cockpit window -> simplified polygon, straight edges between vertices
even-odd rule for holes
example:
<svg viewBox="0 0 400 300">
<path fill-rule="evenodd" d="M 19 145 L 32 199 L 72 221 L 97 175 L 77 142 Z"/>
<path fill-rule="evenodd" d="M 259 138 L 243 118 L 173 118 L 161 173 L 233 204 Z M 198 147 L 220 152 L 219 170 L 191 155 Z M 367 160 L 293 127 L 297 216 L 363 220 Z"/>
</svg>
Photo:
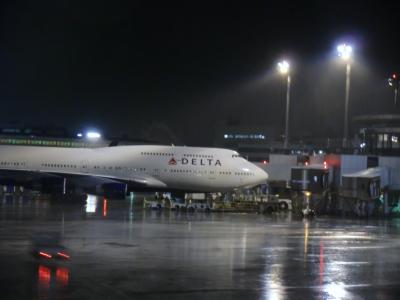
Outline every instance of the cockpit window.
<svg viewBox="0 0 400 300">
<path fill-rule="evenodd" d="M 233 158 L 244 158 L 242 156 L 237 154 L 233 154 L 232 157 Z"/>
</svg>

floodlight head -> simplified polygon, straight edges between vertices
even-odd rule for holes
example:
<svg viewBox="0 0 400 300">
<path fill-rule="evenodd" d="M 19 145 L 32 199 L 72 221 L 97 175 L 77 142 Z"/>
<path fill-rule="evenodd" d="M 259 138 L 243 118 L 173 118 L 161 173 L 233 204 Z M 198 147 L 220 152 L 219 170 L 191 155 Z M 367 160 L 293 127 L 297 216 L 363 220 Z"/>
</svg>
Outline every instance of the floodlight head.
<svg viewBox="0 0 400 300">
<path fill-rule="evenodd" d="M 86 133 L 86 137 L 90 139 L 97 139 L 101 137 L 101 134 L 97 132 L 91 131 L 90 131 Z"/>
<path fill-rule="evenodd" d="M 285 74 L 289 73 L 290 67 L 290 65 L 288 61 L 284 60 L 280 62 L 276 65 L 278 65 L 278 69 L 281 74 Z"/>
<path fill-rule="evenodd" d="M 337 46 L 337 50 L 338 56 L 342 58 L 342 59 L 347 61 L 348 60 L 351 58 L 353 50 L 351 46 L 346 44 L 341 44 Z"/>
</svg>

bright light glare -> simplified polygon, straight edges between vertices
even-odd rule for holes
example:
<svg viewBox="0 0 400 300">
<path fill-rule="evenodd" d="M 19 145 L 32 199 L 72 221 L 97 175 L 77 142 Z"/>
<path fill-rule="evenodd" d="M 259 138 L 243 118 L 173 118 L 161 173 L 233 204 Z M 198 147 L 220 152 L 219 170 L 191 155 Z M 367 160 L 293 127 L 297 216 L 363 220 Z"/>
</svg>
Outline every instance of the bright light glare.
<svg viewBox="0 0 400 300">
<path fill-rule="evenodd" d="M 345 60 L 349 60 L 351 58 L 352 52 L 353 50 L 351 46 L 346 44 L 342 44 L 338 46 L 337 45 L 337 50 L 338 56 Z"/>
<path fill-rule="evenodd" d="M 86 213 L 95 213 L 97 208 L 97 198 L 93 195 L 88 195 L 86 202 Z"/>
<path fill-rule="evenodd" d="M 70 257 L 70 256 L 62 252 L 57 252 L 57 256 L 58 255 L 66 259 L 69 259 Z"/>
<path fill-rule="evenodd" d="M 277 64 L 278 65 L 278 69 L 281 74 L 287 74 L 289 72 L 290 66 L 289 62 L 285 60 L 282 61 Z"/>
<path fill-rule="evenodd" d="M 40 255 L 47 258 L 51 259 L 52 257 L 53 256 L 45 252 L 39 252 L 39 256 Z"/>
<path fill-rule="evenodd" d="M 331 283 L 327 284 L 324 286 L 324 290 L 326 294 L 327 298 L 332 299 L 345 299 L 349 297 L 349 293 L 347 292 L 345 284 L 341 282 L 337 282 L 339 283 Z"/>
<path fill-rule="evenodd" d="M 77 133 L 77 137 L 82 137 L 84 135 L 81 133 Z"/>
<path fill-rule="evenodd" d="M 86 135 L 87 138 L 92 138 L 96 139 L 101 137 L 100 133 L 96 132 L 87 132 Z"/>
</svg>

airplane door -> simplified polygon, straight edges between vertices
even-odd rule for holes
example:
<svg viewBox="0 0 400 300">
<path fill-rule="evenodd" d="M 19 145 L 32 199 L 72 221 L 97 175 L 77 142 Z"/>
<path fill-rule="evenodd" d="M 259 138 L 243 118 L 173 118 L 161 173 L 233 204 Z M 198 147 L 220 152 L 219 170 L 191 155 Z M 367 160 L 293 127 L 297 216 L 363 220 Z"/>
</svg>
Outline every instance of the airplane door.
<svg viewBox="0 0 400 300">
<path fill-rule="evenodd" d="M 160 178 L 160 169 L 156 168 L 154 168 L 152 173 L 154 173 L 152 175 L 156 178 Z"/>
<path fill-rule="evenodd" d="M 208 179 L 211 180 L 215 180 L 216 178 L 216 174 L 215 173 L 217 172 L 213 171 L 210 171 L 209 174 Z"/>
<path fill-rule="evenodd" d="M 87 160 L 83 160 L 82 162 L 81 160 L 81 168 L 80 168 L 82 173 L 88 173 L 89 171 L 89 162 Z"/>
</svg>

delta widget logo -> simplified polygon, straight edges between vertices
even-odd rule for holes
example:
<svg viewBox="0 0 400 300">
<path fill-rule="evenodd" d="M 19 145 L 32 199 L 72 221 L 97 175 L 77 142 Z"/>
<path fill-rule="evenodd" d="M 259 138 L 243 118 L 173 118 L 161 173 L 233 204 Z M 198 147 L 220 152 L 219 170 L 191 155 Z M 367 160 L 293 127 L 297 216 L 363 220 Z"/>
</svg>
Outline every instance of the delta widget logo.
<svg viewBox="0 0 400 300">
<path fill-rule="evenodd" d="M 170 165 L 177 165 L 177 161 L 173 158 L 172 157 L 168 163 Z"/>
</svg>

